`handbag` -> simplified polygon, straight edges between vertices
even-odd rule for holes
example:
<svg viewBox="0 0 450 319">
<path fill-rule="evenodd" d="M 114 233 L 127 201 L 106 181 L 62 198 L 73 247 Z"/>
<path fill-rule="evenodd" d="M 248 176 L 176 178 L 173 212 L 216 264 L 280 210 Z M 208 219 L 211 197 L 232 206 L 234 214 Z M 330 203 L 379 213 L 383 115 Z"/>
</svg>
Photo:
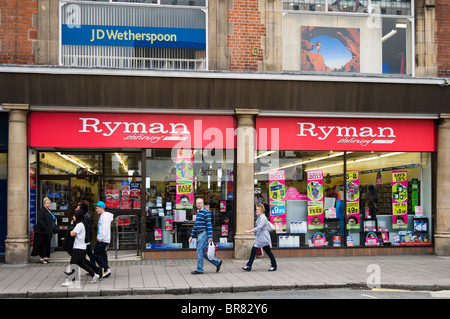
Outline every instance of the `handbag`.
<svg viewBox="0 0 450 319">
<path fill-rule="evenodd" d="M 217 245 L 216 247 L 212 241 L 210 241 L 206 249 L 207 254 L 207 258 L 210 260 L 213 260 L 215 256 L 215 254 L 217 250 Z"/>
<path fill-rule="evenodd" d="M 269 221 L 269 223 L 268 221 L 269 225 L 270 229 L 268 230 L 273 231 L 275 230 L 275 226 L 273 225 L 274 224 Z"/>
<path fill-rule="evenodd" d="M 55 234 L 59 233 L 60 229 L 56 221 L 55 221 L 53 225 L 53 234 Z"/>
</svg>

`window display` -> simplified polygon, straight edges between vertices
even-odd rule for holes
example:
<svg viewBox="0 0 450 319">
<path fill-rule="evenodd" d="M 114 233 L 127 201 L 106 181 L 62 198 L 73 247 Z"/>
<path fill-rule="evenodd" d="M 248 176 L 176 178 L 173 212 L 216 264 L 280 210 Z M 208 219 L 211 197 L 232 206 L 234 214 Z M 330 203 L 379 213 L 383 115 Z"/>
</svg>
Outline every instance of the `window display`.
<svg viewBox="0 0 450 319">
<path fill-rule="evenodd" d="M 226 155 L 226 150 L 185 150 L 181 149 L 175 150 L 175 158 L 172 157 L 172 149 L 147 149 L 146 154 L 146 224 L 145 249 L 180 249 L 185 248 L 196 249 L 196 243 L 195 238 L 191 244 L 188 240 L 197 214 L 194 203 L 196 198 L 203 198 L 207 208 L 211 213 L 213 232 L 213 239 L 219 248 L 232 248 L 234 235 L 233 206 L 234 197 L 233 180 L 234 173 L 233 164 Z"/>
<path fill-rule="evenodd" d="M 431 152 L 366 152 L 280 151 L 278 167 L 267 170 L 263 156 L 257 156 L 258 160 L 255 166 L 255 204 L 264 203 L 270 207 L 270 219 L 277 229 L 272 234 L 274 247 L 334 247 L 408 245 L 430 245 L 431 201 Z"/>
<path fill-rule="evenodd" d="M 390 74 L 411 74 L 412 70 L 410 49 L 412 41 L 411 35 L 412 25 L 408 19 L 409 11 L 405 11 L 401 8 L 394 10 L 392 15 L 384 15 L 381 11 L 387 9 L 382 2 L 373 2 L 370 11 L 366 5 L 364 14 L 351 14 L 348 10 L 339 10 L 336 5 L 328 6 L 328 11 L 318 10 L 318 4 L 306 4 L 308 8 L 313 6 L 315 10 L 290 11 L 297 6 L 294 2 L 290 4 L 283 17 L 283 70 L 290 71 L 323 72 Z M 390 2 L 396 5 L 405 5 L 405 2 Z M 336 11 L 342 11 L 346 14 L 328 13 Z M 320 11 L 320 13 L 311 13 L 311 11 Z M 364 7 L 358 6 L 359 10 Z M 351 4 L 347 0 L 346 4 Z"/>
</svg>

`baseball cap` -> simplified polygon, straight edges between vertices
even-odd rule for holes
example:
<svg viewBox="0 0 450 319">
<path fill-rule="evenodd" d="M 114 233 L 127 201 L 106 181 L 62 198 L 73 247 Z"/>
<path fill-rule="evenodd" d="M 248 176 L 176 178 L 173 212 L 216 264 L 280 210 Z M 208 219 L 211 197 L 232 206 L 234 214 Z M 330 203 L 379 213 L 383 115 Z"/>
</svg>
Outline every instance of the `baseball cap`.
<svg viewBox="0 0 450 319">
<path fill-rule="evenodd" d="M 106 206 L 104 202 L 102 201 L 97 201 L 99 202 L 93 205 L 95 206 L 99 206 L 103 208 L 104 210 L 106 207 Z"/>
</svg>

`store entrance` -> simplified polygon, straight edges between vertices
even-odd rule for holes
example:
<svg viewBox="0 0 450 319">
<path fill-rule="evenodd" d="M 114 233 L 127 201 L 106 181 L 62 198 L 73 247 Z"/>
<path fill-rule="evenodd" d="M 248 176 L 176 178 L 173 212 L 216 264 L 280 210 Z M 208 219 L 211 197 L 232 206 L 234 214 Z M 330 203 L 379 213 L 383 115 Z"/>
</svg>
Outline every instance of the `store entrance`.
<svg viewBox="0 0 450 319">
<path fill-rule="evenodd" d="M 90 211 L 94 217 L 94 225 L 96 225 L 99 217 L 95 211 L 94 205 L 97 201 L 99 197 L 99 177 L 95 176 L 78 176 L 76 177 L 63 177 L 44 179 L 40 181 L 40 195 L 41 201 L 37 204 L 42 208 L 42 199 L 47 196 L 51 201 L 50 209 L 55 216 L 60 227 L 60 232 L 53 237 L 52 243 L 52 247 L 59 249 L 62 245 L 63 240 L 78 203 L 82 200 L 88 201 Z M 95 237 L 93 233 L 93 239 L 95 245 Z"/>
</svg>

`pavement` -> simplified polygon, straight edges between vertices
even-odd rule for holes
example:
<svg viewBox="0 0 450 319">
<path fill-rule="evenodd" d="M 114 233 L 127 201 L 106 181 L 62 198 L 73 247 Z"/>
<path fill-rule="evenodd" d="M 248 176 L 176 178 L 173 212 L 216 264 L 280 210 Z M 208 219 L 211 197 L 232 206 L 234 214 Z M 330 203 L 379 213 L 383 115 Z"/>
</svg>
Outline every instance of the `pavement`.
<svg viewBox="0 0 450 319">
<path fill-rule="evenodd" d="M 274 272 L 268 272 L 271 263 L 267 257 L 256 258 L 251 272 L 245 272 L 240 268 L 246 265 L 246 260 L 224 259 L 220 272 L 205 260 L 205 273 L 200 275 L 191 275 L 196 266 L 196 259 L 186 259 L 143 260 L 134 252 L 126 251 L 121 253 L 116 257 L 113 251 L 109 253 L 109 264 L 112 272 L 111 276 L 94 284 L 90 284 L 91 278 L 81 269 L 80 281 L 76 287 L 63 287 L 66 277 L 63 273 L 69 263 L 69 256 L 64 252 L 56 252 L 51 255 L 52 263 L 42 265 L 37 261 L 22 265 L 11 265 L 0 262 L 0 298 L 61 298 L 84 297 L 119 296 L 162 294 L 227 293 L 281 289 L 372 288 L 381 288 L 432 291 L 450 290 L 450 257 L 427 255 L 365 256 L 351 257 L 317 257 L 277 258 L 278 269 Z"/>
</svg>

